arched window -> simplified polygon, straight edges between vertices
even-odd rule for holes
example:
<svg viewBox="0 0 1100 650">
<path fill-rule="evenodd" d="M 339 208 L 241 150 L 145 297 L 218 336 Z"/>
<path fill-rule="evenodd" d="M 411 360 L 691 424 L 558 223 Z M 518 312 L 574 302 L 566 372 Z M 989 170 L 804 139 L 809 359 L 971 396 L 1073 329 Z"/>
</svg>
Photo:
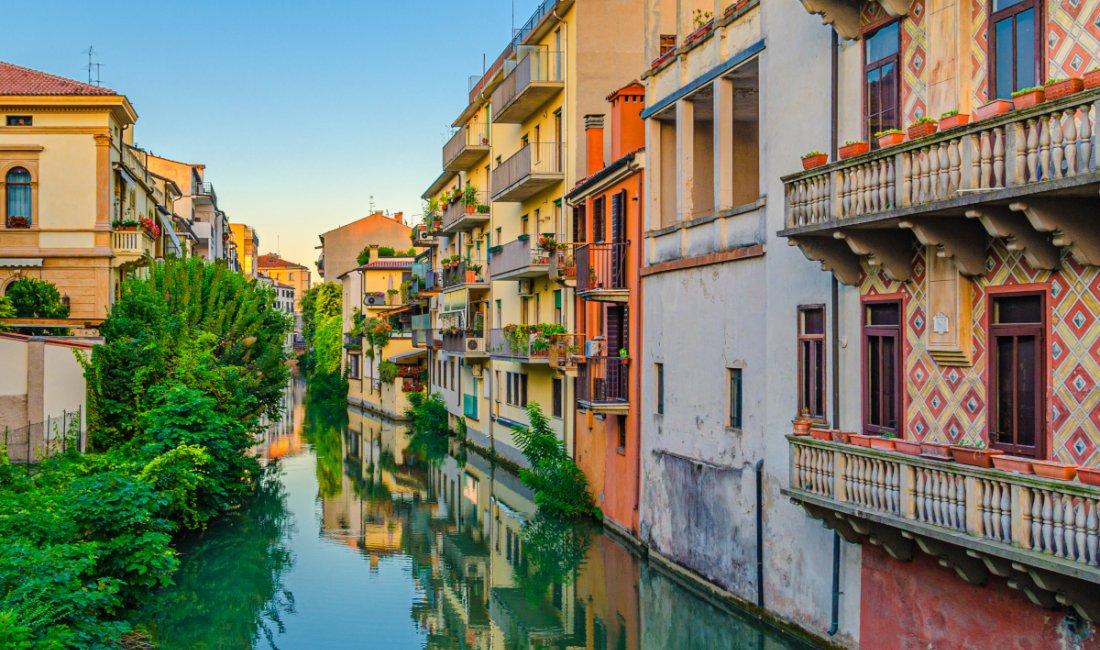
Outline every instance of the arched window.
<svg viewBox="0 0 1100 650">
<path fill-rule="evenodd" d="M 30 227 L 32 219 L 32 176 L 25 168 L 15 167 L 8 172 L 5 178 L 6 188 L 6 225 L 10 228 L 25 228 Z"/>
</svg>

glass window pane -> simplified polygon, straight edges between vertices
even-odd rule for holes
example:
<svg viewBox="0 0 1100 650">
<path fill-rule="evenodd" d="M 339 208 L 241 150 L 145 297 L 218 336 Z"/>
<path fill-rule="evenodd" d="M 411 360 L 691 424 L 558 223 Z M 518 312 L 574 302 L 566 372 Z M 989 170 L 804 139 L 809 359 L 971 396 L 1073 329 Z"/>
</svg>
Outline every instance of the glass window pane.
<svg viewBox="0 0 1100 650">
<path fill-rule="evenodd" d="M 867 84 L 866 90 L 867 106 L 867 115 L 874 123 L 874 118 L 880 113 L 880 99 L 881 91 L 880 87 L 881 81 L 881 69 L 877 68 L 867 72 L 866 80 Z"/>
<path fill-rule="evenodd" d="M 897 388 L 895 381 L 895 350 L 896 340 L 892 337 L 883 337 L 881 352 L 883 360 L 882 369 L 882 380 L 883 426 L 890 428 L 896 427 L 897 417 L 895 401 Z"/>
<path fill-rule="evenodd" d="M 871 424 L 881 424 L 880 415 L 881 410 L 880 373 L 880 337 L 869 337 L 868 341 L 867 362 L 867 370 L 868 410 L 869 416 L 867 421 Z"/>
<path fill-rule="evenodd" d="M 1027 0 L 994 0 L 993 7 L 993 11 L 996 12 L 1021 3 Z"/>
<path fill-rule="evenodd" d="M 811 335 L 822 335 L 824 332 L 824 310 L 820 309 L 807 309 L 802 311 L 803 319 L 803 333 Z"/>
<path fill-rule="evenodd" d="M 882 75 L 880 90 L 880 131 L 892 128 L 897 128 L 901 125 L 897 122 L 897 116 L 898 82 L 895 62 L 891 62 L 881 67 Z"/>
<path fill-rule="evenodd" d="M 995 70 L 996 74 L 995 85 L 996 94 L 997 98 L 1009 99 L 1014 89 L 1013 52 L 1013 21 L 1011 17 L 996 23 L 995 28 L 996 46 L 995 59 Z"/>
<path fill-rule="evenodd" d="M 1017 407 L 1016 445 L 1035 446 L 1037 437 L 1036 424 L 1036 383 L 1037 341 L 1035 336 L 1019 336 L 1017 340 L 1017 389 L 1016 393 Z"/>
<path fill-rule="evenodd" d="M 814 383 L 813 387 L 813 398 L 811 411 L 811 415 L 820 417 L 824 415 L 824 346 L 822 341 L 812 341 L 810 344 L 813 351 L 813 371 L 811 375 Z"/>
<path fill-rule="evenodd" d="M 1043 322 L 1042 307 L 1042 298 L 1038 295 L 1026 295 L 999 298 L 995 299 L 995 323 L 1000 324 L 1039 323 Z"/>
<path fill-rule="evenodd" d="M 895 21 L 879 30 L 866 39 L 866 55 L 865 60 L 866 64 L 871 64 L 885 58 L 898 53 L 900 44 L 899 37 L 899 23 Z"/>
<path fill-rule="evenodd" d="M 1016 15 L 1016 28 L 1015 32 L 1016 44 L 1016 90 L 1036 86 L 1035 36 L 1034 27 L 1034 10 L 1028 10 Z"/>
<path fill-rule="evenodd" d="M 899 312 L 899 308 L 897 303 L 868 304 L 868 325 L 898 325 L 900 321 Z"/>
<path fill-rule="evenodd" d="M 1010 443 L 1012 439 L 1012 421 L 1015 401 L 1013 388 L 1015 383 L 1013 375 L 1014 365 L 1014 337 L 998 337 L 995 344 L 997 352 L 996 385 L 996 397 L 997 401 L 995 415 L 997 434 L 996 440 Z"/>
</svg>

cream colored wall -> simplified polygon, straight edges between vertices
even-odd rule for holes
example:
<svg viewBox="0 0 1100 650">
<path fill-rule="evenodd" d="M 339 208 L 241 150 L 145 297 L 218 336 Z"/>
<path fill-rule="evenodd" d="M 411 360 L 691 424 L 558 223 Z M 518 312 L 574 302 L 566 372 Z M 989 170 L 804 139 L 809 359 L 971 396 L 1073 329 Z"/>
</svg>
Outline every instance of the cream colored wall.
<svg viewBox="0 0 1100 650">
<path fill-rule="evenodd" d="M 81 411 L 82 423 L 86 420 L 86 384 L 82 368 L 74 355 L 74 347 L 20 339 L 0 338 L 0 357 L 3 361 L 3 371 L 0 375 L 0 429 L 7 427 L 16 428 L 44 421 L 48 418 L 61 418 L 64 412 Z M 89 350 L 78 349 L 76 353 L 88 358 Z M 41 357 L 33 350 L 33 346 L 41 346 Z"/>
<path fill-rule="evenodd" d="M 46 344 L 44 350 L 43 405 L 45 415 L 59 418 L 64 411 L 80 410 L 82 429 L 86 416 L 87 389 L 83 369 L 76 357 L 77 353 L 86 360 L 90 357 L 90 350 L 77 350 L 69 347 Z"/>
</svg>

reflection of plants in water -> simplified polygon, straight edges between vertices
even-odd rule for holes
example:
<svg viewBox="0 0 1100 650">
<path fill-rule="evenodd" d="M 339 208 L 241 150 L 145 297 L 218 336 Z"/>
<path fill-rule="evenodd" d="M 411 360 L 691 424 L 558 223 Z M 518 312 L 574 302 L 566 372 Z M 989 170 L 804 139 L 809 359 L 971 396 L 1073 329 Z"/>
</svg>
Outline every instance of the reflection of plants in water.
<svg viewBox="0 0 1100 650">
<path fill-rule="evenodd" d="M 182 565 L 173 577 L 174 584 L 151 597 L 136 620 L 148 629 L 159 648 L 194 648 L 251 647 L 254 639 L 261 634 L 272 648 L 276 647 L 275 635 L 284 631 L 283 616 L 296 612 L 293 594 L 282 585 L 282 577 L 293 565 L 293 557 L 286 543 L 291 525 L 286 508 L 286 492 L 279 478 L 278 464 L 273 464 L 264 471 L 255 497 L 247 502 L 241 510 L 215 521 L 205 532 L 182 544 Z"/>
<path fill-rule="evenodd" d="M 544 599 L 552 585 L 570 584 L 583 568 L 589 547 L 599 529 L 598 525 L 589 521 L 562 520 L 546 516 L 540 512 L 531 520 L 525 523 L 521 532 L 526 567 L 516 572 L 514 578 L 516 586 L 521 589 L 530 603 Z"/>
<path fill-rule="evenodd" d="M 317 458 L 317 474 L 320 492 L 323 497 L 331 497 L 340 496 L 342 485 L 343 463 L 342 435 L 347 425 L 347 409 L 342 396 L 321 392 L 310 391 L 305 404 L 305 415 L 302 431 L 304 438 L 313 445 Z"/>
</svg>

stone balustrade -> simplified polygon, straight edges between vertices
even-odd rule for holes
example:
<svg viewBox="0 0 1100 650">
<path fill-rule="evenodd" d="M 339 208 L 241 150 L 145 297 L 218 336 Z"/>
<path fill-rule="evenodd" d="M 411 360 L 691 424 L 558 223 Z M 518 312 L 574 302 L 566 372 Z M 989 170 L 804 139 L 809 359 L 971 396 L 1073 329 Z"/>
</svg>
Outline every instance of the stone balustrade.
<svg viewBox="0 0 1100 650">
<path fill-rule="evenodd" d="M 1090 621 L 1100 617 L 1100 602 L 1082 596 L 1100 585 L 1100 489 L 1074 481 L 1059 481 L 808 438 L 790 435 L 790 487 L 783 492 L 851 541 L 882 544 L 893 556 L 908 559 L 913 541 L 969 581 L 982 584 L 990 574 L 1008 578 L 1010 585 L 1026 591 L 1033 601 L 1049 606 L 1073 606 Z"/>
<path fill-rule="evenodd" d="M 1096 123 L 1100 91 L 1090 90 L 960 127 L 785 177 L 786 227 L 792 229 L 822 225 L 914 212 L 913 208 L 933 208 L 985 192 L 1042 184 L 1096 173 Z"/>
</svg>

